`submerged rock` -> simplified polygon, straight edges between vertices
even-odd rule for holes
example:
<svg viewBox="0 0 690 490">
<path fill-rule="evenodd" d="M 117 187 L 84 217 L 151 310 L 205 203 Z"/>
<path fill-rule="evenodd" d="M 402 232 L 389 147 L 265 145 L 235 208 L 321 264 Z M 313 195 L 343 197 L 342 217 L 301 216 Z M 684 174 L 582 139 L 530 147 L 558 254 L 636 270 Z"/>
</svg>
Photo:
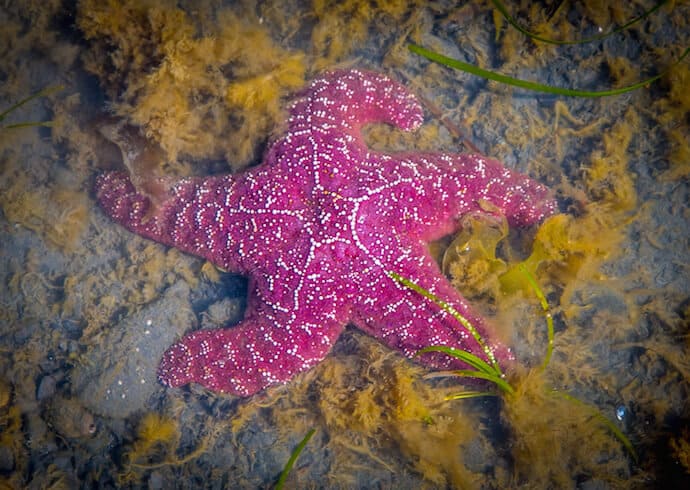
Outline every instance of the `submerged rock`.
<svg viewBox="0 0 690 490">
<path fill-rule="evenodd" d="M 96 432 L 97 428 L 95 419 L 92 413 L 86 408 L 82 404 L 79 399 L 67 398 L 59 395 L 52 399 L 47 409 L 45 418 L 47 423 L 61 435 L 66 438 L 72 439 L 87 438 L 93 436 Z"/>
<path fill-rule="evenodd" d="M 82 403 L 96 414 L 107 417 L 125 418 L 136 411 L 144 408 L 150 396 L 162 387 L 158 382 L 156 373 L 159 361 L 165 348 L 181 336 L 194 323 L 189 286 L 181 280 L 168 289 L 162 297 L 114 325 L 102 337 L 102 342 L 88 350 L 83 361 L 74 370 L 71 377 L 73 390 Z"/>
</svg>

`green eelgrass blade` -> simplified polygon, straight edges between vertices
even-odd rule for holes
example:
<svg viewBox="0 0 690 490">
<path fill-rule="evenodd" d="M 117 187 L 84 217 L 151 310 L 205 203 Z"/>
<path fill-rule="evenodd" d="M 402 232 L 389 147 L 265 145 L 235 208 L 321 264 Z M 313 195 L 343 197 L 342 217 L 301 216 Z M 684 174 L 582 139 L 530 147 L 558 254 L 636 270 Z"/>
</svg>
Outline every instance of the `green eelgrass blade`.
<svg viewBox="0 0 690 490">
<path fill-rule="evenodd" d="M 562 88 L 552 86 L 515 78 L 500 74 L 448 57 L 414 44 L 409 44 L 408 49 L 414 53 L 422 56 L 434 62 L 478 76 L 509 85 L 531 90 L 559 95 L 583 97 L 597 97 L 617 95 L 632 91 L 643 87 L 657 80 L 663 76 L 672 68 L 681 62 L 690 52 L 690 47 L 685 49 L 682 55 L 672 64 L 659 74 L 643 81 L 621 88 L 598 91 L 592 91 Z"/>
<path fill-rule="evenodd" d="M 520 271 L 526 276 L 528 282 L 539 300 L 546 319 L 548 340 L 547 350 L 541 370 L 545 370 L 549 363 L 552 356 L 554 344 L 554 329 L 553 318 L 551 314 L 548 302 L 543 292 L 534 278 L 522 262 L 519 266 Z"/>
<path fill-rule="evenodd" d="M 410 280 L 392 271 L 386 272 L 390 277 L 428 299 L 436 304 L 449 314 L 453 316 L 465 329 L 469 331 L 480 346 L 493 366 L 495 372 L 501 373 L 500 367 L 493 354 L 475 327 L 459 312 L 449 304 L 427 290 Z"/>
<path fill-rule="evenodd" d="M 479 371 L 489 375 L 500 376 L 500 372 L 495 370 L 493 367 L 477 356 L 469 352 L 459 349 L 442 345 L 425 347 L 416 352 L 415 357 L 430 352 L 442 352 L 467 364 Z"/>
<path fill-rule="evenodd" d="M 639 460 L 632 444 L 625 434 L 610 420 L 599 411 L 599 409 L 587 403 L 582 401 L 575 397 L 564 392 L 561 392 L 554 389 L 550 393 L 563 397 L 565 399 L 574 403 L 582 405 L 591 410 L 592 414 L 607 428 L 612 432 L 615 437 L 619 440 L 631 455 L 635 461 Z"/>
<path fill-rule="evenodd" d="M 583 44 L 604 39 L 610 36 L 626 29 L 638 22 L 641 21 L 661 8 L 664 4 L 668 3 L 668 0 L 661 1 L 647 11 L 623 25 L 608 32 L 580 40 L 556 40 L 543 37 L 535 33 L 529 31 L 524 28 L 512 17 L 503 3 L 499 0 L 491 0 L 495 7 L 503 16 L 510 25 L 529 38 L 546 43 L 558 45 L 570 45 Z"/>
<path fill-rule="evenodd" d="M 10 107 L 4 111 L 0 113 L 0 122 L 2 122 L 7 115 L 18 108 L 34 99 L 41 97 L 46 96 L 54 92 L 61 91 L 64 87 L 60 85 L 50 86 L 43 89 L 21 100 Z M 15 124 L 6 127 L 22 127 Z M 38 123 L 22 123 L 29 125 L 35 125 Z"/>
<path fill-rule="evenodd" d="M 4 126 L 0 127 L 0 129 L 20 129 L 30 127 L 53 127 L 53 121 L 37 121 L 35 122 L 29 122 L 17 123 Z"/>
<path fill-rule="evenodd" d="M 452 371 L 453 375 L 460 377 L 467 377 L 481 379 L 492 382 L 493 383 L 502 390 L 510 394 L 514 393 L 514 390 L 510 384 L 499 376 L 494 373 L 485 373 L 480 371 L 468 370 L 456 370 Z"/>
<path fill-rule="evenodd" d="M 458 400 L 462 400 L 466 399 L 482 397 L 487 396 L 497 396 L 496 393 L 491 392 L 471 391 L 460 392 L 455 394 L 446 396 L 444 399 L 445 401 Z"/>
<path fill-rule="evenodd" d="M 315 433 L 316 429 L 311 429 L 297 446 L 296 446 L 291 455 L 283 470 L 282 471 L 278 481 L 276 484 L 275 489 L 278 490 L 282 489 L 284 485 L 286 479 L 295 462 L 304 448 Z"/>
<path fill-rule="evenodd" d="M 465 377 L 469 377 L 486 380 L 491 382 L 504 391 L 508 393 L 514 393 L 513 389 L 507 381 L 503 379 L 501 373 L 477 356 L 469 352 L 455 348 L 444 346 L 429 346 L 418 351 L 414 357 L 430 352 L 441 352 L 453 357 L 471 366 L 475 370 L 458 370 L 448 371 L 438 374 Z"/>
</svg>

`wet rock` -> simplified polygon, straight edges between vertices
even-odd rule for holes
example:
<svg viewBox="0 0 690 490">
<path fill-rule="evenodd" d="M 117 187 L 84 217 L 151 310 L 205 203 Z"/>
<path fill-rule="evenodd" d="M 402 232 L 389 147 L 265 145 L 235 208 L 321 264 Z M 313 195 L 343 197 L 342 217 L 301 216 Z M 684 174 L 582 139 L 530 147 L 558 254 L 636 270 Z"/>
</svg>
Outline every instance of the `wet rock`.
<svg viewBox="0 0 690 490">
<path fill-rule="evenodd" d="M 79 488 L 79 482 L 72 471 L 67 471 L 63 469 L 57 463 L 53 463 L 37 470 L 26 488 L 29 490 L 42 490 L 47 488 L 56 489 L 64 489 Z"/>
<path fill-rule="evenodd" d="M 92 437 L 96 431 L 96 422 L 92 413 L 81 404 L 79 400 L 56 395 L 51 401 L 47 409 L 46 416 L 46 421 L 62 436 L 69 439 L 76 439 Z"/>
<path fill-rule="evenodd" d="M 24 442 L 27 447 L 34 448 L 40 447 L 46 454 L 57 450 L 56 438 L 53 430 L 44 419 L 43 417 L 48 417 L 47 414 L 42 415 L 37 411 L 32 410 L 23 413 L 23 424 Z"/>
<path fill-rule="evenodd" d="M 48 399 L 54 396 L 56 391 L 57 381 L 54 376 L 50 375 L 45 375 L 39 382 L 36 394 L 36 399 L 40 401 Z"/>
<path fill-rule="evenodd" d="M 14 456 L 11 448 L 3 445 L 4 446 L 0 446 L 0 472 L 6 473 L 11 472 L 14 468 L 15 463 L 14 460 Z"/>
<path fill-rule="evenodd" d="M 161 490 L 165 488 L 165 481 L 163 475 L 158 471 L 153 471 L 149 477 L 148 486 L 149 490 Z"/>
<path fill-rule="evenodd" d="M 162 388 L 157 379 L 157 367 L 163 352 L 193 326 L 195 319 L 189 299 L 190 289 L 186 283 L 179 281 L 168 289 L 161 298 L 149 304 L 111 327 L 102 337 L 102 342 L 88 350 L 83 361 L 71 374 L 72 387 L 76 397 L 95 414 L 113 418 L 125 418 L 138 410 L 142 410 L 153 393 Z"/>
</svg>

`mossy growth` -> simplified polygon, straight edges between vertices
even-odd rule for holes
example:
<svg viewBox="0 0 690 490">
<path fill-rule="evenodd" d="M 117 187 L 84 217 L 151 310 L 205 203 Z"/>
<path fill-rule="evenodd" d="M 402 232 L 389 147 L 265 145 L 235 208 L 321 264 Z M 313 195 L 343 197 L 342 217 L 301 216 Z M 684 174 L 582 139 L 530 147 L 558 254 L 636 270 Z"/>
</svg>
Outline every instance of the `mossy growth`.
<svg viewBox="0 0 690 490">
<path fill-rule="evenodd" d="M 133 463 L 140 462 L 138 463 L 147 462 L 154 458 L 167 455 L 173 454 L 179 442 L 180 433 L 176 421 L 169 417 L 153 412 L 148 412 L 139 421 L 135 440 L 127 454 L 128 459 Z"/>
<path fill-rule="evenodd" d="M 575 214 L 558 214 L 547 219 L 538 228 L 531 244 L 520 244 L 509 238 L 506 221 L 489 216 L 471 216 L 464 219 L 462 229 L 454 238 L 444 256 L 442 269 L 450 275 L 455 286 L 470 297 L 483 297 L 490 304 L 501 310 L 501 304 L 512 305 L 511 296 L 519 292 L 524 295 L 529 289 L 526 279 L 519 267 L 524 267 L 545 285 L 547 293 L 557 290 L 564 291 L 562 305 L 566 308 L 574 290 L 584 282 L 605 280 L 606 276 L 601 272 L 602 265 L 614 259 L 621 251 L 620 246 L 626 237 L 627 228 L 636 215 L 637 194 L 635 189 L 633 173 L 629 169 L 629 150 L 632 134 L 639 129 L 640 119 L 637 111 L 630 108 L 624 118 L 603 134 L 602 146 L 592 151 L 589 165 L 583 170 L 583 180 L 591 201 L 582 204 L 580 212 Z M 531 246 L 531 253 L 527 258 L 521 259 L 524 249 Z"/>
<path fill-rule="evenodd" d="M 690 64 L 684 63 L 673 68 L 667 76 L 662 79 L 661 85 L 666 95 L 655 102 L 653 115 L 666 135 L 668 142 L 668 158 L 669 166 L 664 173 L 663 178 L 669 181 L 678 181 L 690 175 L 690 130 L 687 122 L 690 115 L 690 93 L 687 89 L 690 84 Z"/>
<path fill-rule="evenodd" d="M 26 172 L 23 161 L 18 160 L 11 151 L 9 157 L 0 172 L 0 207 L 8 221 L 22 226 L 36 233 L 50 245 L 65 252 L 73 252 L 78 246 L 89 219 L 87 194 L 68 181 L 70 177 L 60 170 L 54 172 L 55 180 L 50 181 L 44 176 L 41 183 L 34 182 L 34 176 Z"/>
<path fill-rule="evenodd" d="M 198 442 L 197 446 L 183 456 L 178 456 L 177 452 L 180 445 L 181 434 L 178 422 L 172 417 L 155 412 L 146 412 L 138 422 L 134 440 L 124 455 L 123 469 L 118 476 L 120 485 L 140 481 L 144 473 L 153 469 L 170 466 L 182 466 L 196 459 L 208 449 L 208 443 L 212 436 L 208 435 Z"/>
<path fill-rule="evenodd" d="M 321 69 L 329 67 L 348 56 L 370 36 L 370 29 L 378 24 L 382 26 L 393 25 L 398 27 L 405 26 L 405 21 L 416 7 L 424 3 L 417 0 L 411 1 L 384 1 L 352 0 L 341 1 L 333 0 L 317 0 L 312 3 L 313 13 L 316 18 L 316 22 L 311 34 L 311 38 L 313 49 L 316 55 L 315 64 L 316 69 Z"/>
<path fill-rule="evenodd" d="M 494 298 L 499 294 L 501 286 L 499 278 L 507 271 L 508 263 L 497 255 L 498 247 L 508 235 L 508 227 L 506 219 L 489 215 L 470 215 L 463 218 L 461 222 L 461 231 L 457 233 L 443 255 L 442 264 L 442 270 L 447 274 L 451 275 L 455 284 L 461 284 L 465 294 L 471 297 L 490 297 Z"/>
<path fill-rule="evenodd" d="M 597 419 L 596 411 L 586 405 L 561 396 L 550 388 L 545 372 L 537 369 L 522 372 L 513 379 L 514 393 L 505 396 L 501 417 L 512 433 L 510 454 L 513 458 L 516 482 L 523 481 L 536 488 L 569 488 L 572 484 L 573 475 L 584 474 L 614 487 L 629 483 L 630 473 L 625 447 Z"/>
<path fill-rule="evenodd" d="M 5 378 L 0 378 L 0 449 L 3 453 L 5 464 L 9 463 L 14 470 L 10 475 L 0 476 L 0 487 L 6 483 L 8 488 L 19 488 L 25 484 L 22 478 L 30 463 L 25 445 L 26 441 L 22 429 L 23 422 L 21 409 L 15 398 L 14 388 Z"/>
<path fill-rule="evenodd" d="M 184 173 L 179 165 L 186 159 L 225 159 L 232 168 L 241 168 L 257 158 L 257 150 L 282 116 L 280 99 L 303 84 L 305 68 L 301 52 L 285 50 L 272 39 L 267 29 L 252 12 L 227 9 L 217 13 L 213 18 L 204 16 L 203 9 L 192 13 L 184 11 L 171 2 L 162 2 L 156 5 L 134 1 L 106 3 L 87 0 L 79 3 L 77 24 L 92 45 L 85 61 L 87 69 L 97 75 L 111 100 L 114 113 L 141 127 L 145 136 L 160 145 L 166 157 L 160 161 L 167 174 Z"/>
<path fill-rule="evenodd" d="M 489 381 L 488 391 L 465 391 L 448 396 L 445 400 L 457 400 L 500 394 L 504 403 L 503 417 L 512 433 L 511 455 L 515 464 L 515 476 L 541 487 L 562 487 L 572 480 L 572 475 L 583 473 L 618 485 L 631 478 L 624 450 L 636 459 L 636 454 L 631 443 L 621 430 L 595 407 L 582 402 L 566 392 L 561 392 L 551 387 L 549 362 L 552 354 L 554 331 L 553 321 L 546 298 L 533 277 L 523 264 L 521 270 L 540 302 L 547 322 L 548 342 L 544 362 L 540 368 L 523 369 L 519 364 L 513 367 L 506 381 L 501 371 L 488 353 L 486 362 L 467 352 L 445 346 L 433 346 L 423 349 L 419 353 L 431 351 L 443 352 L 466 363 L 469 368 L 433 374 L 433 377 L 452 376 Z M 394 278 L 439 306 L 453 316 L 483 345 L 483 340 L 468 321 L 441 299 L 410 281 L 391 273 Z M 558 446 L 558 451 L 548 451 L 552 446 Z"/>
<path fill-rule="evenodd" d="M 673 438 L 670 442 L 670 446 L 675 458 L 682 467 L 683 467 L 686 474 L 690 475 L 690 430 L 685 428 L 679 436 Z"/>
<path fill-rule="evenodd" d="M 162 148 L 163 156 L 158 164 L 165 175 L 186 175 L 185 161 L 224 160 L 235 171 L 260 160 L 265 144 L 283 119 L 285 101 L 304 85 L 307 71 L 317 72 L 329 68 L 349 55 L 371 35 L 370 30 L 380 25 L 404 25 L 406 30 L 415 24 L 410 20 L 414 6 L 422 2 L 317 1 L 308 9 L 289 7 L 290 15 L 285 15 L 284 6 L 272 1 L 258 7 L 251 2 L 239 2 L 211 14 L 205 9 L 185 9 L 174 2 L 100 2 L 85 0 L 78 4 L 77 25 L 91 45 L 83 58 L 86 68 L 99 78 L 114 114 L 125 118 L 128 123 L 140 127 L 144 136 Z M 306 28 L 311 30 L 310 49 L 289 49 L 290 41 Z"/>
<path fill-rule="evenodd" d="M 280 440 L 294 440 L 296 434 L 303 434 L 315 427 L 327 434 L 325 450 L 333 455 L 331 467 L 327 475 L 329 485 L 361 486 L 362 480 L 355 479 L 371 467 L 393 471 L 402 464 L 435 485 L 471 488 L 483 479 L 483 465 L 473 465 L 474 458 L 490 457 L 491 447 L 483 435 L 475 430 L 480 413 L 471 407 L 460 407 L 438 402 L 453 390 L 442 384 L 435 386 L 422 380 L 423 369 L 387 349 L 374 339 L 354 331 L 347 331 L 342 340 L 349 352 L 329 356 L 313 369 L 301 375 L 290 384 L 289 390 L 279 387 L 269 389 L 267 397 L 254 397 L 239 406 L 231 424 L 233 433 L 237 433 L 260 411 L 271 414 L 272 424 L 280 429 Z M 467 450 L 472 456 L 466 462 Z"/>
<path fill-rule="evenodd" d="M 494 324 L 500 324 L 504 337 L 519 338 L 521 360 L 508 375 L 512 391 L 502 392 L 503 409 L 501 413 L 504 424 L 511 432 L 511 456 L 514 462 L 514 478 L 541 487 L 567 487 L 575 474 L 585 474 L 614 486 L 634 480 L 630 467 L 632 448 L 612 422 L 603 422 L 603 414 L 589 405 L 574 401 L 567 391 L 601 389 L 610 397 L 609 387 L 615 384 L 612 371 L 603 372 L 596 358 L 606 332 L 600 323 L 634 325 L 636 307 L 618 281 L 605 272 L 607 263 L 620 257 L 629 225 L 645 213 L 636 207 L 637 199 L 633 173 L 629 169 L 631 135 L 639 130 L 640 119 L 637 110 L 627 109 L 624 117 L 605 131 L 600 146 L 593 149 L 590 161 L 581 175 L 588 197 L 574 213 L 555 215 L 544 221 L 533 234 L 523 233 L 513 237 L 503 219 L 485 215 L 465 217 L 462 229 L 454 238 L 443 259 L 443 267 L 460 291 L 497 315 Z M 583 318 L 589 318 L 586 291 L 603 287 L 610 297 L 621 301 L 622 309 L 598 313 L 596 326 L 579 324 Z M 540 366 L 546 347 L 544 321 L 540 316 L 555 314 L 560 328 L 554 339 L 554 360 L 545 368 Z M 535 277 L 552 303 L 550 310 L 539 312 L 529 276 Z M 615 335 L 624 338 L 622 330 Z M 470 390 L 471 397 L 480 394 Z M 511 326 L 519 331 L 508 332 Z"/>
</svg>

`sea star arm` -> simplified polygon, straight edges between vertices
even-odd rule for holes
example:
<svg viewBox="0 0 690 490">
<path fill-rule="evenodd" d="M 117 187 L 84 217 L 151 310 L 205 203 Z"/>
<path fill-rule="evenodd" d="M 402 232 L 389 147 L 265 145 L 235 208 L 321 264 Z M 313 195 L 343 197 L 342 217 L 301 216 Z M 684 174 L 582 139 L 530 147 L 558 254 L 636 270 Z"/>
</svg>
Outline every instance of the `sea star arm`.
<svg viewBox="0 0 690 490">
<path fill-rule="evenodd" d="M 329 72 L 311 84 L 291 106 L 289 124 L 292 131 L 305 127 L 337 128 L 349 132 L 367 123 L 385 122 L 407 131 L 416 130 L 423 121 L 423 112 L 415 96 L 404 87 L 384 75 L 356 70 Z"/>
<path fill-rule="evenodd" d="M 273 384 L 286 382 L 299 373 L 311 368 L 326 356 L 344 328 L 345 318 L 342 299 L 333 294 L 328 294 L 324 283 L 318 296 L 313 292 L 319 290 L 316 284 L 307 284 L 303 279 L 293 280 L 287 279 L 285 284 L 273 286 L 271 278 L 258 278 L 251 291 L 246 319 L 237 326 L 221 329 L 194 331 L 166 351 L 159 366 L 159 378 L 166 385 L 176 387 L 192 382 L 199 383 L 214 391 L 221 391 L 243 396 L 249 396 Z"/>
<path fill-rule="evenodd" d="M 230 223 L 223 223 L 223 206 L 236 206 L 235 180 L 229 175 L 199 179 L 184 179 L 174 184 L 160 204 L 154 207 L 147 197 L 137 192 L 127 175 L 120 172 L 106 172 L 97 177 L 95 189 L 100 204 L 104 210 L 112 219 L 131 231 L 142 236 L 204 258 L 227 270 L 235 270 L 239 268 L 234 257 L 228 253 L 230 248 L 227 243 Z"/>
<path fill-rule="evenodd" d="M 457 218 L 469 212 L 497 212 L 505 215 L 511 225 L 525 226 L 539 221 L 555 212 L 557 208 L 556 202 L 546 187 L 523 175 L 505 168 L 497 161 L 477 155 L 420 154 L 388 155 L 372 154 L 367 172 L 378 174 L 374 178 L 382 183 L 361 207 L 363 214 L 385 219 L 399 234 L 411 234 L 426 241 L 435 240 L 457 229 Z"/>
<path fill-rule="evenodd" d="M 286 319 L 279 317 L 254 316 L 231 328 L 194 331 L 166 350 L 159 367 L 159 379 L 168 386 L 176 387 L 195 382 L 215 391 L 221 391 L 241 396 L 249 396 L 273 384 L 286 382 L 299 373 L 312 367 L 325 357 L 342 330 L 342 326 L 333 322 L 316 325 L 302 325 L 298 328 L 286 329 L 279 324 Z"/>
<path fill-rule="evenodd" d="M 357 326 L 408 357 L 413 357 L 420 349 L 430 346 L 448 346 L 468 351 L 488 361 L 494 359 L 500 363 L 513 360 L 514 356 L 509 349 L 496 341 L 495 336 L 480 315 L 473 311 L 467 302 L 443 276 L 422 243 L 412 247 L 399 246 L 399 255 L 388 264 L 381 264 L 366 276 L 366 284 L 361 287 L 362 292 L 355 301 L 353 321 Z M 479 343 L 471 332 L 438 305 L 390 277 L 387 271 L 392 271 L 414 282 L 443 300 L 469 321 L 486 344 Z M 467 367 L 447 355 L 433 353 L 421 355 L 418 359 L 425 364 L 442 369 Z"/>
</svg>

